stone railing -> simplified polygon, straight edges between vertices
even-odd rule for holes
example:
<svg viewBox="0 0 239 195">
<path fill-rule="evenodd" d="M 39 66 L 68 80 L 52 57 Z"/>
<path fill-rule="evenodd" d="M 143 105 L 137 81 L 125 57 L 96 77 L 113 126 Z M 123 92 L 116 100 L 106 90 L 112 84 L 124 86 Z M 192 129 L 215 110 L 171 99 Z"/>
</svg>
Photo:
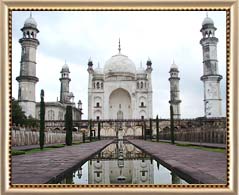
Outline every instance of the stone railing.
<svg viewBox="0 0 239 195">
<path fill-rule="evenodd" d="M 34 145 L 40 144 L 39 143 L 39 130 L 35 128 L 19 127 L 13 127 L 11 133 L 12 142 L 12 146 Z M 45 144 L 50 144 L 65 143 L 65 139 L 66 133 L 65 131 L 45 131 Z M 73 132 L 72 135 L 73 142 L 82 142 L 82 133 L 78 132 Z"/>
<path fill-rule="evenodd" d="M 205 129 L 198 127 L 199 128 L 187 129 L 179 129 L 174 131 L 175 140 L 180 141 L 200 142 L 215 143 L 221 143 L 225 144 L 226 142 L 226 129 L 224 128 L 213 128 Z M 166 130 L 159 132 L 159 139 L 168 140 L 172 139 L 171 138 L 171 133 L 169 129 L 167 130 Z"/>
</svg>

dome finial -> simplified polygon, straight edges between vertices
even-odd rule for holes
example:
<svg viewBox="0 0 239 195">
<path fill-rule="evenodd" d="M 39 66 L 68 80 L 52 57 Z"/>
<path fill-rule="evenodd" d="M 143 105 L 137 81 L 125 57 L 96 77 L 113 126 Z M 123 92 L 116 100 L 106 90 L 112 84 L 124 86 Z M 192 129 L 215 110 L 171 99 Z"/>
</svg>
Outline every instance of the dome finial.
<svg viewBox="0 0 239 195">
<path fill-rule="evenodd" d="M 30 13 L 30 18 L 32 18 L 32 10 Z"/>
<path fill-rule="evenodd" d="M 120 54 L 121 52 L 121 48 L 120 37 L 119 40 L 119 45 L 118 50 Z"/>
<path fill-rule="evenodd" d="M 178 69 L 178 67 L 175 63 L 175 60 L 173 58 L 173 62 L 170 68 L 171 69 Z"/>
<path fill-rule="evenodd" d="M 208 10 L 206 13 L 206 17 L 208 18 Z"/>
</svg>

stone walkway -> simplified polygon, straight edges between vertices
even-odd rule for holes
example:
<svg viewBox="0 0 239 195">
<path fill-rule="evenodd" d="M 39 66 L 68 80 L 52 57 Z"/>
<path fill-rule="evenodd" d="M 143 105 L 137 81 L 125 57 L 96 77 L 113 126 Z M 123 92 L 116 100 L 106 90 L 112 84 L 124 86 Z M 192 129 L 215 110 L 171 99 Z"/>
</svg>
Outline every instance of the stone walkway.
<svg viewBox="0 0 239 195">
<path fill-rule="evenodd" d="M 180 141 L 175 141 L 176 144 L 189 144 L 193 146 L 199 146 L 206 147 L 215 148 L 226 149 L 226 144 L 211 143 L 197 142 Z M 171 140 L 160 140 L 158 141 L 165 142 L 171 143 Z"/>
<path fill-rule="evenodd" d="M 129 142 L 151 155 L 163 165 L 172 171 L 173 171 L 179 176 L 188 181 L 192 181 L 189 183 L 195 183 L 200 184 L 198 183 L 209 184 L 226 184 L 227 163 L 226 156 L 226 152 L 224 153 L 212 152 L 195 149 L 188 147 L 182 147 L 165 143 L 157 143 L 148 141 L 132 139 Z"/>
<path fill-rule="evenodd" d="M 86 143 L 78 145 L 68 146 L 47 151 L 26 155 L 18 155 L 12 157 L 12 184 L 42 184 L 48 182 L 55 177 L 65 173 L 71 170 L 87 161 L 90 157 L 98 152 L 108 145 L 114 141 L 112 140 L 101 140 L 103 141 L 98 141 L 90 143 Z"/>
</svg>

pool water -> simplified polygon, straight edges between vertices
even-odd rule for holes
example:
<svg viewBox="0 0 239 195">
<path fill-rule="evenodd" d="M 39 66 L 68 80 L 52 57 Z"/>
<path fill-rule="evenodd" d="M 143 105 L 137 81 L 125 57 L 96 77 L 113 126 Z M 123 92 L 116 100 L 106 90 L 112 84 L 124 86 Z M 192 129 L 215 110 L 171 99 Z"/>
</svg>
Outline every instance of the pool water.
<svg viewBox="0 0 239 195">
<path fill-rule="evenodd" d="M 119 142 L 111 144 L 104 149 L 96 155 L 72 172 L 67 174 L 62 180 L 56 183 L 65 184 L 187 184 L 187 182 L 166 168 L 157 161 L 133 145 L 128 143 L 124 143 L 123 141 L 119 141 Z"/>
</svg>

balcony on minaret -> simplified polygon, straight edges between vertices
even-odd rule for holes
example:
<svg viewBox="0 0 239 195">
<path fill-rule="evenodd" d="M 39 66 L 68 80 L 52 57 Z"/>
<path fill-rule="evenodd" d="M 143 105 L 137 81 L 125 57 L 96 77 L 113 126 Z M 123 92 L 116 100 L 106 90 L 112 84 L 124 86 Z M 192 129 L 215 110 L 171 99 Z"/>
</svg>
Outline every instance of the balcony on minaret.
<svg viewBox="0 0 239 195">
<path fill-rule="evenodd" d="M 23 34 L 23 36 L 19 41 L 21 44 L 25 41 L 31 41 L 31 42 L 36 44 L 39 45 L 39 41 L 37 39 L 37 33 L 39 33 L 39 30 L 37 28 L 37 23 L 33 17 L 32 18 L 32 14 L 30 14 L 30 17 L 26 19 L 26 20 L 22 29 L 21 30 Z"/>
</svg>

